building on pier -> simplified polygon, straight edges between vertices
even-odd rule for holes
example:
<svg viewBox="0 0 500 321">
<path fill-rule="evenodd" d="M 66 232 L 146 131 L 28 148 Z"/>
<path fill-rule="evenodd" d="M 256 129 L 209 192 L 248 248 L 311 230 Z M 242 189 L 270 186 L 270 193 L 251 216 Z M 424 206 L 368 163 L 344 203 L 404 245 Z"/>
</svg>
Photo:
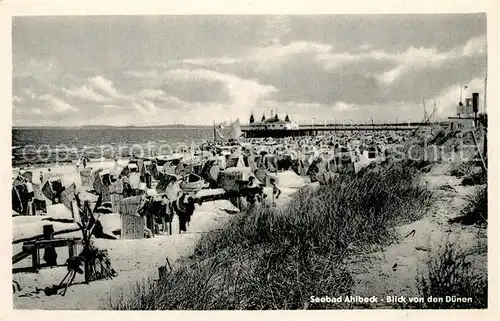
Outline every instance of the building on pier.
<svg viewBox="0 0 500 321">
<path fill-rule="evenodd" d="M 466 98 L 465 105 L 460 101 L 456 108 L 456 116 L 448 117 L 450 124 L 450 129 L 453 130 L 472 128 L 476 127 L 476 122 L 478 110 L 479 102 L 479 93 L 473 93 L 472 98 Z"/>
<path fill-rule="evenodd" d="M 369 125 L 365 124 L 330 124 L 326 123 L 322 124 L 299 125 L 291 120 L 288 114 L 283 121 L 276 115 L 272 116 L 267 120 L 264 115 L 260 122 L 255 122 L 255 118 L 251 114 L 249 124 L 240 126 L 245 138 L 265 138 L 269 137 L 276 138 L 310 136 L 315 136 L 319 134 L 327 134 L 342 131 L 376 131 L 393 130 L 398 131 L 413 130 L 423 125 L 421 124 L 373 124 Z"/>
<path fill-rule="evenodd" d="M 252 114 L 250 117 L 250 121 L 248 127 L 249 129 L 260 130 L 291 130 L 300 129 L 297 123 L 291 121 L 288 115 L 286 115 L 285 119 L 282 121 L 276 113 L 275 116 L 265 120 L 264 115 L 261 122 L 255 122 Z"/>
</svg>

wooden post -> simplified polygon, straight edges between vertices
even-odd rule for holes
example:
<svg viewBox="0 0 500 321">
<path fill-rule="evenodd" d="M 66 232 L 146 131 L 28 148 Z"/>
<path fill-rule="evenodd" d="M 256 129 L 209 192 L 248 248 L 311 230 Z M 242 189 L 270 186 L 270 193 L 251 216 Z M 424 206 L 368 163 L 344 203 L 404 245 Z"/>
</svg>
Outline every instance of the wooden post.
<svg viewBox="0 0 500 321">
<path fill-rule="evenodd" d="M 84 249 L 83 252 L 85 253 L 84 258 L 84 272 L 85 284 L 88 284 L 90 281 L 90 268 L 88 258 L 89 252 L 90 254 L 89 240 L 90 234 L 86 228 L 86 226 L 83 231 L 84 240 L 83 238 Z"/>
<path fill-rule="evenodd" d="M 36 247 L 32 250 L 32 267 L 34 272 L 38 272 L 39 262 L 39 251 L 38 246 L 34 246 Z"/>
<path fill-rule="evenodd" d="M 31 215 L 37 215 L 37 213 L 35 203 L 34 201 L 31 201 L 31 207 L 30 205 L 31 211 Z"/>
<path fill-rule="evenodd" d="M 44 259 L 49 266 L 53 266 L 57 265 L 57 254 L 54 247 L 50 246 L 46 246 L 45 248 L 44 255 Z M 52 224 L 48 224 L 43 226 L 42 235 L 43 233 L 43 239 L 45 240 L 49 240 L 54 239 L 53 232 L 54 234 L 54 229 Z"/>
<path fill-rule="evenodd" d="M 160 266 L 158 269 L 159 278 L 160 280 L 163 279 L 166 274 L 166 266 Z"/>
<path fill-rule="evenodd" d="M 169 260 L 168 261 L 168 257 L 167 256 L 166 261 L 167 265 L 166 265 L 169 269 L 171 272 L 173 270 Z"/>
<path fill-rule="evenodd" d="M 76 251 L 77 251 L 77 246 L 75 242 L 70 242 L 72 243 L 68 244 L 68 248 L 69 256 L 70 258 L 74 256 Z"/>
</svg>

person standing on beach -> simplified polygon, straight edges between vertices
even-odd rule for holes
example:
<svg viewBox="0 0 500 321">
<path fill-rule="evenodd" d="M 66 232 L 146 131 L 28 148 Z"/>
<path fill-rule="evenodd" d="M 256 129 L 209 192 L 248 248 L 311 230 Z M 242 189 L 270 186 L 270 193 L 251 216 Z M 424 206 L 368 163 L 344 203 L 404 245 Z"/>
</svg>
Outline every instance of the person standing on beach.
<svg viewBox="0 0 500 321">
<path fill-rule="evenodd" d="M 172 211 L 170 203 L 167 196 L 163 195 L 162 197 L 161 206 L 159 213 L 159 215 L 161 218 L 163 225 L 163 231 L 167 231 L 169 236 L 170 235 L 172 234 Z"/>
<path fill-rule="evenodd" d="M 183 232 L 187 232 L 186 224 L 189 219 L 190 221 L 190 217 L 193 213 L 194 209 L 194 202 L 191 201 L 191 198 L 186 199 L 186 194 L 184 194 L 175 202 L 174 203 L 174 209 L 177 214 L 179 218 L 179 234 L 182 234 Z"/>
<path fill-rule="evenodd" d="M 189 226 L 189 224 L 194 213 L 195 207 L 194 200 L 192 196 L 188 196 L 187 199 L 186 208 L 185 213 L 186 211 L 186 218 L 187 226 Z"/>
<path fill-rule="evenodd" d="M 254 176 L 250 176 L 247 183 L 245 188 L 244 188 L 243 192 L 246 197 L 246 201 L 248 205 L 248 211 L 249 211 L 256 207 L 257 203 L 259 203 L 262 201 L 261 188 L 261 187 L 256 184 Z"/>
<path fill-rule="evenodd" d="M 277 200 L 281 193 L 281 190 L 277 187 L 276 182 L 274 178 L 270 178 L 270 184 L 273 190 L 272 193 L 272 206 L 276 206 L 275 200 L 276 198 Z"/>
<path fill-rule="evenodd" d="M 273 195 L 276 200 L 277 200 L 281 193 L 281 190 L 277 187 L 276 182 L 274 178 L 270 178 L 270 183 L 273 189 Z"/>
</svg>

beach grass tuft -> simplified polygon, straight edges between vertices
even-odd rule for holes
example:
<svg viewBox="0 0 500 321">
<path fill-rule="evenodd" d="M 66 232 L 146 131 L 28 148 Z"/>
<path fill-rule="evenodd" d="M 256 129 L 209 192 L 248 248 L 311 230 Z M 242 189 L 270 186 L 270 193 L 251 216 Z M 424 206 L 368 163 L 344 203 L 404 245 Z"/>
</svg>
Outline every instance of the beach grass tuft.
<svg viewBox="0 0 500 321">
<path fill-rule="evenodd" d="M 488 196 L 487 185 L 482 185 L 477 187 L 475 193 L 471 196 L 468 197 L 468 203 L 463 209 L 460 216 L 449 221 L 452 223 L 460 223 L 466 225 L 472 225 L 474 224 L 486 226 L 488 217 Z"/>
<path fill-rule="evenodd" d="M 433 309 L 483 309 L 487 308 L 488 296 L 487 277 L 483 274 L 478 273 L 473 267 L 473 261 L 469 255 L 463 250 L 459 250 L 457 245 L 447 242 L 439 252 L 429 258 L 426 273 L 420 273 L 417 280 L 420 296 L 426 299 L 423 303 L 412 304 L 412 308 Z M 431 301 L 429 298 L 435 298 Z"/>
</svg>

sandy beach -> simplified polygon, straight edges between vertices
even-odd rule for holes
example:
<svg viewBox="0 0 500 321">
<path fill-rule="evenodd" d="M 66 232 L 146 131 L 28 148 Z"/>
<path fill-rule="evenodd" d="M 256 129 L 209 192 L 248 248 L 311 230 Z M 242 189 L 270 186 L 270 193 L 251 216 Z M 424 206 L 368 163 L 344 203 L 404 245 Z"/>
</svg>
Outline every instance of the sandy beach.
<svg viewBox="0 0 500 321">
<path fill-rule="evenodd" d="M 148 278 L 158 278 L 158 267 L 165 266 L 167 259 L 175 268 L 175 263 L 178 259 L 192 254 L 196 243 L 201 234 L 217 228 L 230 219 L 232 214 L 239 210 L 226 200 L 218 200 L 197 205 L 186 234 L 177 234 L 179 230 L 178 220 L 174 219 L 172 225 L 173 235 L 157 235 L 152 238 L 133 240 L 113 240 L 95 239 L 94 244 L 100 249 L 107 249 L 112 266 L 118 274 L 114 279 L 94 281 L 89 284 L 84 284 L 83 275 L 77 275 L 75 282 L 64 297 L 59 295 L 47 296 L 41 290 L 46 287 L 58 284 L 67 272 L 66 267 L 44 268 L 37 273 L 13 273 L 13 279 L 22 289 L 14 295 L 14 309 L 26 309 L 73 310 L 77 309 L 94 310 L 109 302 L 111 296 L 127 295 L 137 282 L 141 282 Z M 297 189 L 307 184 L 306 179 L 289 170 L 276 175 L 282 191 L 280 198 L 275 200 L 276 206 L 286 206 Z M 33 175 L 35 184 L 39 183 L 39 171 L 47 172 L 49 167 L 53 177 L 61 177 L 67 185 L 74 181 L 81 193 L 85 193 L 80 184 L 78 171 L 75 165 L 62 165 L 57 166 L 29 168 Z M 45 221 L 43 216 L 15 216 L 13 220 L 14 239 L 38 234 Z M 111 231 L 120 227 L 120 219 L 118 214 L 105 214 L 101 219 L 105 231 Z M 106 162 L 90 163 L 88 167 L 110 169 L 116 166 L 112 160 Z M 77 226 L 73 223 L 52 223 L 56 231 Z M 57 249 L 59 262 L 64 262 L 68 256 L 67 248 Z M 27 258 L 14 266 L 14 268 L 29 267 L 31 263 L 31 258 Z M 59 237 L 81 237 L 78 231 L 57 236 Z M 22 244 L 17 244 L 12 246 L 14 254 L 21 250 Z M 271 196 L 273 190 L 265 187 L 264 192 Z M 118 165 L 126 165 L 128 161 L 120 160 Z M 13 176 L 17 174 L 15 169 Z"/>
</svg>

